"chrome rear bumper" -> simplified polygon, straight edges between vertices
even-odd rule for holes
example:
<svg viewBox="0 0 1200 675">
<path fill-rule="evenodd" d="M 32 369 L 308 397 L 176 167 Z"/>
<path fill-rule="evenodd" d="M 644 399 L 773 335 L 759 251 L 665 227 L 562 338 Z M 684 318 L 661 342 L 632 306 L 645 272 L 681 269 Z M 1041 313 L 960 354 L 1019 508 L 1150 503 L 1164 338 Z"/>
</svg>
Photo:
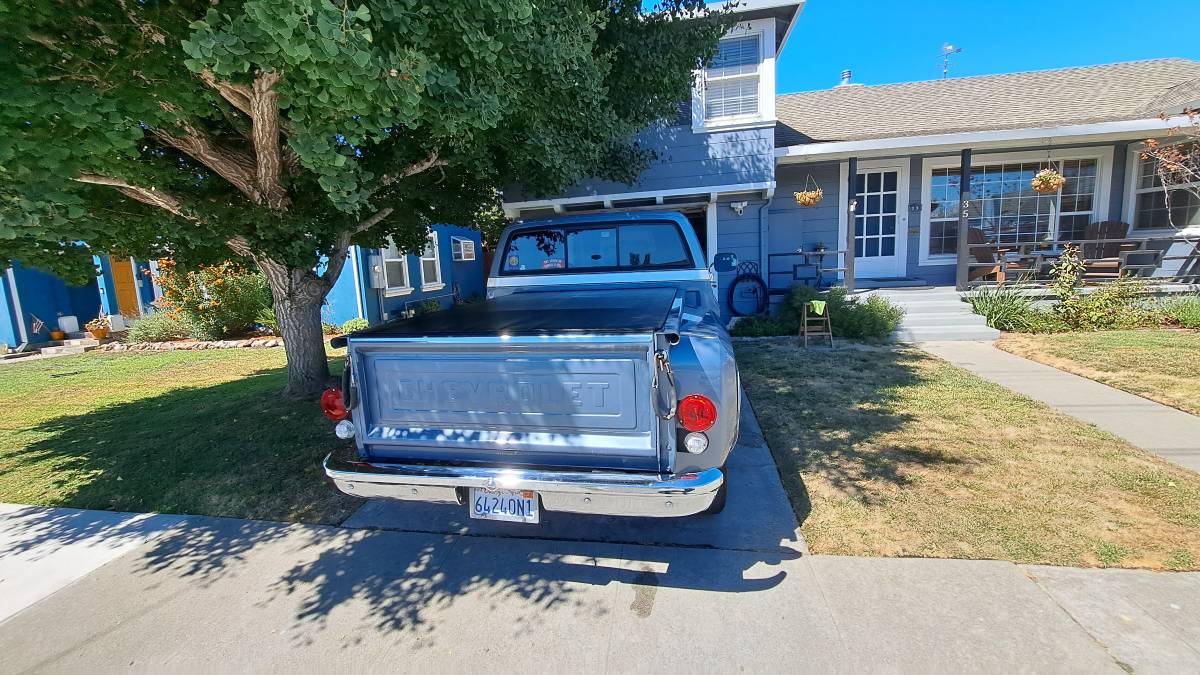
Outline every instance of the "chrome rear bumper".
<svg viewBox="0 0 1200 675">
<path fill-rule="evenodd" d="M 554 471 L 485 467 L 373 463 L 337 459 L 331 454 L 324 461 L 325 473 L 341 491 L 349 495 L 368 498 L 384 498 L 461 504 L 465 495 L 463 488 L 493 488 L 536 491 L 540 495 L 542 508 L 551 511 L 649 517 L 671 517 L 692 515 L 703 511 L 712 504 L 724 480 L 722 472 L 715 468 L 693 473 L 671 475 L 606 472 Z"/>
</svg>

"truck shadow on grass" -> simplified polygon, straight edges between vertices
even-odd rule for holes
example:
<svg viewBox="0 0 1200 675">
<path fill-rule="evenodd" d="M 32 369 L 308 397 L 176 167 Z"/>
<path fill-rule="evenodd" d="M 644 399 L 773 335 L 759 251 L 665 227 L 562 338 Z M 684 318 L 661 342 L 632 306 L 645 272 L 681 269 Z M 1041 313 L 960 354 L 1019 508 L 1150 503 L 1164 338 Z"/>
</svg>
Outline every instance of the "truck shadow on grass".
<svg viewBox="0 0 1200 675">
<path fill-rule="evenodd" d="M 214 597 L 238 598 L 229 610 L 249 613 L 264 630 L 279 630 L 295 644 L 353 645 L 365 631 L 423 646 L 435 644 L 440 624 L 475 621 L 482 614 L 533 616 L 529 621 L 511 621 L 513 635 L 563 615 L 595 617 L 621 611 L 643 619 L 653 614 L 656 589 L 667 587 L 734 593 L 768 590 L 786 579 L 785 562 L 798 558 L 794 519 L 756 526 L 746 519 L 763 495 L 756 487 L 733 488 L 726 515 L 670 522 L 555 515 L 571 532 L 522 530 L 510 535 L 453 530 L 452 521 L 428 522 L 415 532 L 294 525 L 208 516 L 337 523 L 362 503 L 336 493 L 321 474 L 320 459 L 336 441 L 313 403 L 297 404 L 279 399 L 283 370 L 265 370 L 241 379 L 207 387 L 180 388 L 161 395 L 51 420 L 38 428 L 39 437 L 13 457 L 17 469 L 58 471 L 65 483 L 51 505 L 96 509 L 193 514 L 154 532 L 84 511 L 24 509 L 5 531 L 13 539 L 0 558 L 56 548 L 98 537 L 113 543 L 150 541 L 114 563 L 135 581 L 113 613 L 64 621 L 61 644 L 68 648 L 149 610 L 166 623 L 182 621 Z M 757 538 L 723 548 L 704 543 L 706 529 L 720 533 L 758 526 Z M 687 530 L 695 539 L 680 543 L 662 539 L 673 529 Z M 634 588 L 631 599 L 610 592 L 614 583 Z M 747 460 L 746 471 L 775 469 Z"/>
</svg>

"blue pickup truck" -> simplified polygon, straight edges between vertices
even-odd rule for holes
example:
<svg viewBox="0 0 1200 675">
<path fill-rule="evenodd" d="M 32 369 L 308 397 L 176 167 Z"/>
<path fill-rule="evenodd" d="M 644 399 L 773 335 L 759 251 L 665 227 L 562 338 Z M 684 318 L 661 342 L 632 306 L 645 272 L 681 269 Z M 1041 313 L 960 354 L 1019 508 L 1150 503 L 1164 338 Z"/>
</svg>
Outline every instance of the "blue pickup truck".
<svg viewBox="0 0 1200 675">
<path fill-rule="evenodd" d="M 715 299 L 716 274 L 736 267 L 733 254 L 719 254 L 710 266 L 689 223 L 676 212 L 636 212 L 573 216 L 512 224 L 502 235 L 492 267 L 486 301 L 376 326 L 341 338 L 349 351 L 342 389 L 328 391 L 322 401 L 340 436 L 355 442 L 325 459 L 325 472 L 341 491 L 354 496 L 451 503 L 466 507 L 473 518 L 538 523 L 544 511 L 658 517 L 720 512 L 727 490 L 724 466 L 739 433 L 739 380 L 732 347 Z"/>
</svg>

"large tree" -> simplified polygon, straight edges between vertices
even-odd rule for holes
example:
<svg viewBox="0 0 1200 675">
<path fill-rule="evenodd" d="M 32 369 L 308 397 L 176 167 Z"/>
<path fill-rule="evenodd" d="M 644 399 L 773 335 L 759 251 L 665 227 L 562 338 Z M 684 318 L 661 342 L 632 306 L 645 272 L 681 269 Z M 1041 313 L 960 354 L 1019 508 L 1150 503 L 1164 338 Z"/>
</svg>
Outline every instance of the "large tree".
<svg viewBox="0 0 1200 675">
<path fill-rule="evenodd" d="M 355 0 L 45 0 L 35 3 L 0 1 L 0 262 L 16 259 L 81 281 L 93 273 L 93 252 L 172 257 L 184 265 L 238 256 L 258 267 L 269 279 L 287 352 L 290 395 L 311 396 L 326 384 L 328 369 L 321 338 L 320 306 L 341 272 L 350 243 L 379 246 L 389 237 L 408 250 L 420 248 L 432 223 L 470 224 L 475 213 L 495 205 L 499 186 L 518 184 L 531 193 L 550 193 L 590 175 L 631 182 L 651 156 L 633 140 L 637 130 L 671 115 L 688 96 L 693 69 L 712 54 L 730 16 L 707 10 L 701 0 L 669 0 L 647 12 L 639 0 L 445 0 Z"/>
</svg>

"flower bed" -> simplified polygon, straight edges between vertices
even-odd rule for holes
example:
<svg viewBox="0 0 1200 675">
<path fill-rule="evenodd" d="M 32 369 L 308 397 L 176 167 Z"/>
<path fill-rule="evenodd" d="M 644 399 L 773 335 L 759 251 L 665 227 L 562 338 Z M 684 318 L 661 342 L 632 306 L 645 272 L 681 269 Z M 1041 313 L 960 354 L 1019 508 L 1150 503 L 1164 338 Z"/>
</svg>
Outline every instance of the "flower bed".
<svg viewBox="0 0 1200 675">
<path fill-rule="evenodd" d="M 283 346 L 283 339 L 275 337 L 256 338 L 210 341 L 185 340 L 177 341 L 135 343 L 127 344 L 118 342 L 106 344 L 100 348 L 104 351 L 161 351 L 184 350 L 226 349 L 239 348 L 266 348 Z"/>
</svg>

